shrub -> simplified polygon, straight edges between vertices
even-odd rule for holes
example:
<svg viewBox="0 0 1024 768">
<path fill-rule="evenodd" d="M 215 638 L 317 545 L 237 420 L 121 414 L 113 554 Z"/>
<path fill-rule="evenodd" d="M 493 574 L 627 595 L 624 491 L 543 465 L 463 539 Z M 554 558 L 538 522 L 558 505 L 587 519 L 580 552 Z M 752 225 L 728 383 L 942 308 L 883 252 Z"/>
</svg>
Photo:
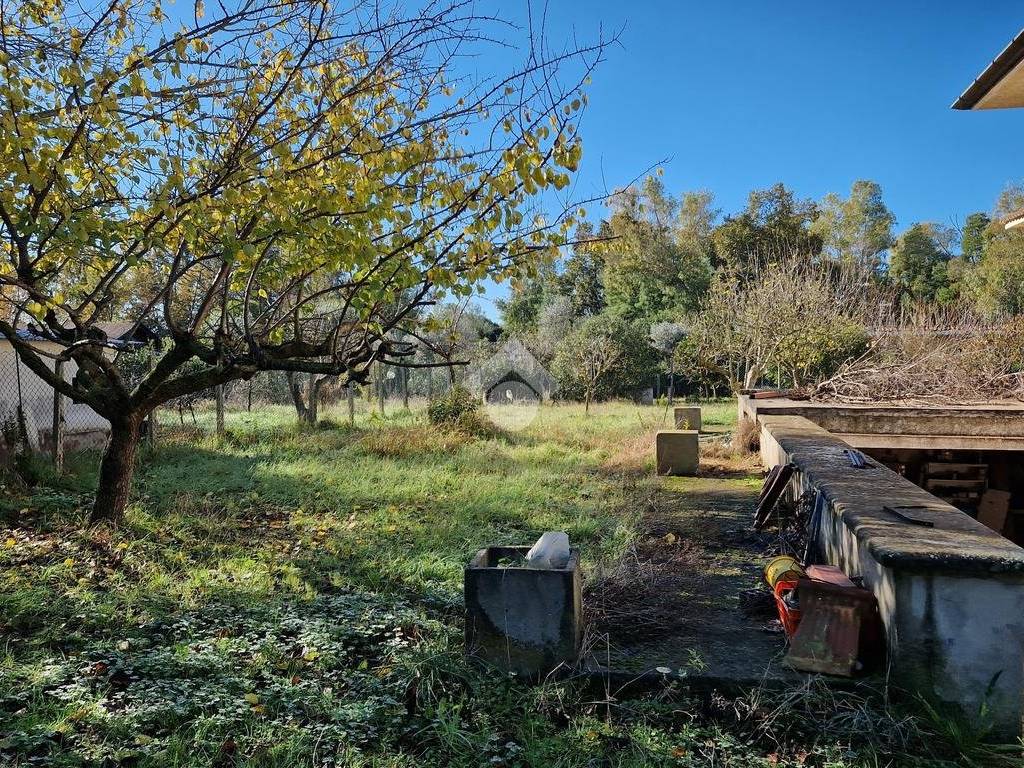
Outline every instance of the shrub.
<svg viewBox="0 0 1024 768">
<path fill-rule="evenodd" d="M 454 386 L 447 392 L 430 402 L 427 413 L 430 422 L 435 425 L 462 426 L 469 422 L 479 419 L 480 401 L 462 386 Z"/>
</svg>

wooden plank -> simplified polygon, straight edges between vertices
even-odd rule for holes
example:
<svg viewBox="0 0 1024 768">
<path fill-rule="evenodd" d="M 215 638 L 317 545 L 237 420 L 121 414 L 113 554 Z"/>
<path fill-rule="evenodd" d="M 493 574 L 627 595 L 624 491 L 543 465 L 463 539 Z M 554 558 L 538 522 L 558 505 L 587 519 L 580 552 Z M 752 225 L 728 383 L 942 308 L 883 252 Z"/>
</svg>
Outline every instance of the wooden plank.
<svg viewBox="0 0 1024 768">
<path fill-rule="evenodd" d="M 939 471 L 946 472 L 965 472 L 975 470 L 987 470 L 988 464 L 968 463 L 932 462 L 925 462 L 925 472 Z"/>
<path fill-rule="evenodd" d="M 939 487 L 946 488 L 984 488 L 985 483 L 984 479 L 937 478 L 936 478 L 927 478 L 926 485 L 928 489 Z"/>
<path fill-rule="evenodd" d="M 1009 509 L 1010 493 L 991 489 L 981 496 L 977 520 L 996 532 L 1002 533 L 1005 528 Z"/>
</svg>

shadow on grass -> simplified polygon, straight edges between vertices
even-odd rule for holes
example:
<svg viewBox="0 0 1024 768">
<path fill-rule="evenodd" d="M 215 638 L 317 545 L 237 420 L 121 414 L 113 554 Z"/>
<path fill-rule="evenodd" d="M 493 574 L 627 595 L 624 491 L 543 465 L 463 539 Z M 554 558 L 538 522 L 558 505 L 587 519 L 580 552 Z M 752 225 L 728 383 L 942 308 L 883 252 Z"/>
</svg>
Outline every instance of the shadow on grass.
<svg viewBox="0 0 1024 768">
<path fill-rule="evenodd" d="M 528 543 L 546 529 L 564 529 L 599 558 L 616 521 L 596 502 L 602 491 L 596 474 L 567 448 L 542 449 L 537 438 L 520 435 L 473 441 L 450 452 L 429 451 L 393 460 L 368 455 L 359 445 L 365 435 L 399 429 L 386 424 L 366 429 L 332 428 L 250 429 L 229 433 L 220 444 L 211 436 L 195 440 L 185 432 L 167 430 L 160 445 L 141 454 L 130 511 L 122 528 L 104 533 L 82 529 L 98 467 L 98 453 L 75 455 L 64 477 L 48 477 L 15 500 L 8 499 L 6 521 L 23 536 L 52 535 L 56 543 L 26 565 L 47 573 L 25 604 L 38 603 L 48 591 L 63 593 L 56 614 L 96 613 L 115 626 L 136 614 L 122 605 L 135 599 L 148 612 L 173 613 L 178 605 L 298 596 L 348 589 L 369 589 L 415 595 L 447 609 L 458 600 L 463 564 L 483 545 Z M 92 546 L 111 548 L 126 545 L 129 555 L 114 573 L 79 571 L 78 563 L 96 559 L 85 552 Z M 57 572 L 66 560 L 76 561 L 66 574 Z"/>
</svg>

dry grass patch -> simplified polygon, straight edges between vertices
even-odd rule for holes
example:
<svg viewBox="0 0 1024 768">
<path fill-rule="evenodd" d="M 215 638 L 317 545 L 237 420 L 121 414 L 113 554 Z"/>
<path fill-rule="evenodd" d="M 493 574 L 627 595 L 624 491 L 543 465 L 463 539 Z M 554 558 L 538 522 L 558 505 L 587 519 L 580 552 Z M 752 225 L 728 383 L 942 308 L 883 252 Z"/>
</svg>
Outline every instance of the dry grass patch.
<svg viewBox="0 0 1024 768">
<path fill-rule="evenodd" d="M 742 418 L 736 425 L 732 434 L 732 443 L 731 447 L 734 452 L 743 452 L 752 453 L 757 452 L 760 448 L 760 427 L 756 420 L 747 418 Z"/>
<path fill-rule="evenodd" d="M 747 475 L 761 471 L 762 467 L 758 453 L 748 450 L 744 446 L 736 447 L 735 435 L 732 441 L 717 440 L 704 442 L 700 447 L 700 461 L 702 474 L 714 476 L 719 475 L 730 475 L 734 474 Z"/>
<path fill-rule="evenodd" d="M 382 458 L 398 459 L 411 458 L 433 453 L 453 454 L 477 438 L 469 431 L 453 428 L 416 425 L 410 426 L 391 427 L 370 431 L 359 439 L 359 447 L 365 453 Z"/>
<path fill-rule="evenodd" d="M 655 433 L 651 430 L 646 430 L 624 439 L 602 463 L 602 469 L 609 472 L 640 472 L 651 468 L 655 442 Z"/>
</svg>

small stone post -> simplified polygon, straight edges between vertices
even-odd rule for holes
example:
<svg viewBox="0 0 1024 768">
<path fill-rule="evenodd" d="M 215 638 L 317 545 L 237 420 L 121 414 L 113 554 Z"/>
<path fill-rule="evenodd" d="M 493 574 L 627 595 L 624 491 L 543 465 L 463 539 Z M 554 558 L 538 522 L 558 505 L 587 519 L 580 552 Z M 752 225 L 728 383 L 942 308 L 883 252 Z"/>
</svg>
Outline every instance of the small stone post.
<svg viewBox="0 0 1024 768">
<path fill-rule="evenodd" d="M 678 406 L 674 408 L 674 425 L 676 429 L 702 431 L 702 419 L 701 408 L 698 406 Z"/>
<path fill-rule="evenodd" d="M 694 430 L 661 430 L 656 433 L 656 456 L 657 474 L 662 475 L 692 476 L 698 474 L 699 464 L 699 447 L 698 432 Z"/>
</svg>

